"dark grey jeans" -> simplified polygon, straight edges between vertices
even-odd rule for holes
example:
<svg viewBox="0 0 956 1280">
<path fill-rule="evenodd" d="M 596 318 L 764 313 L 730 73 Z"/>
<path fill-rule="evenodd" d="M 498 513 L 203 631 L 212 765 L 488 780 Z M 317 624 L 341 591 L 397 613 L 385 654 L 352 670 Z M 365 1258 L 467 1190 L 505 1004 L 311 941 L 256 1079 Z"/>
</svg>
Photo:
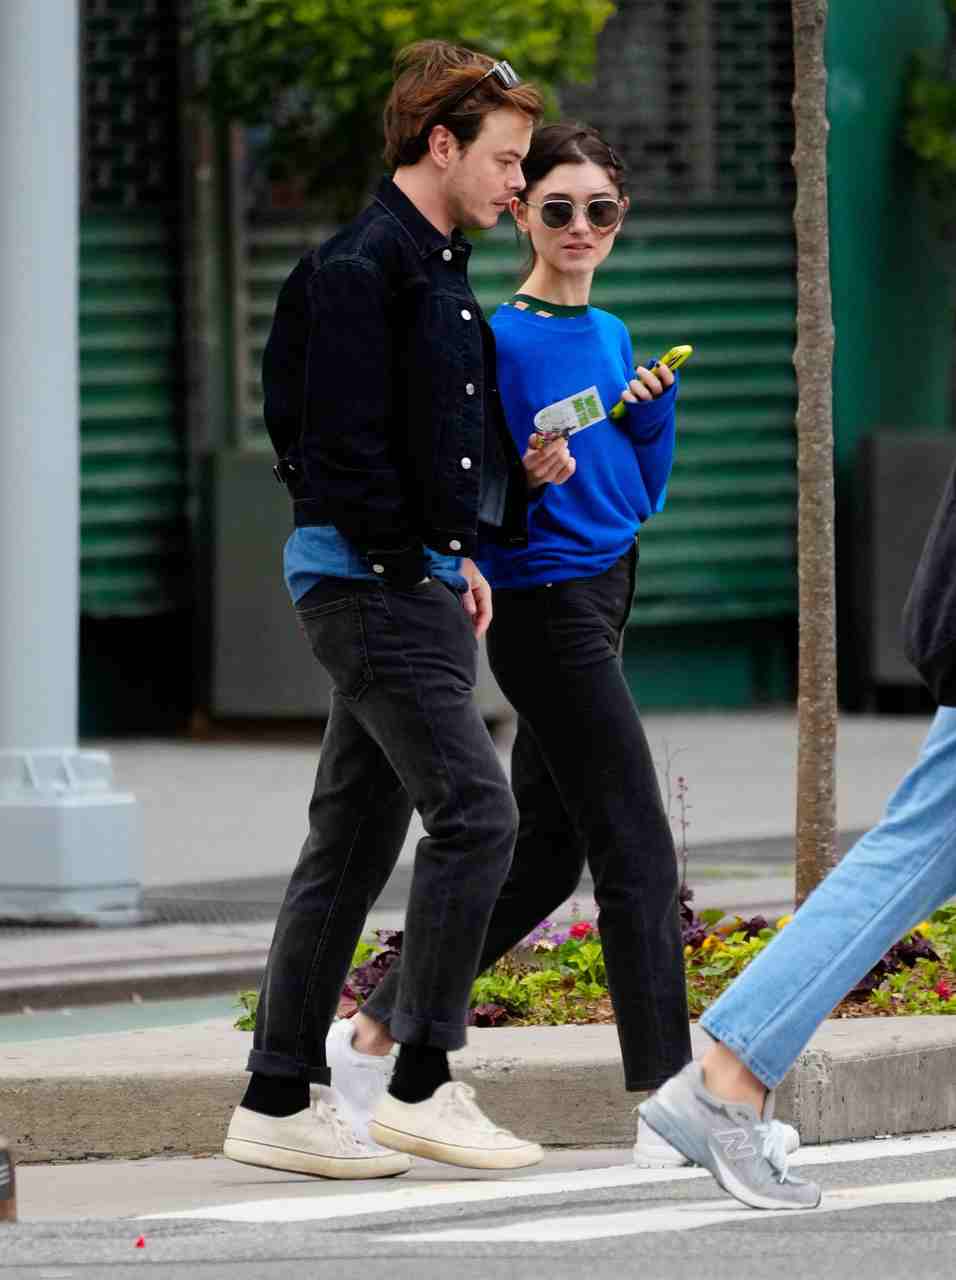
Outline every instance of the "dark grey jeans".
<svg viewBox="0 0 956 1280">
<path fill-rule="evenodd" d="M 361 931 L 398 858 L 414 808 L 418 810 L 427 834 L 418 845 L 407 911 L 401 980 L 395 984 L 389 1025 L 397 1041 L 453 1049 L 464 1045 L 468 1001 L 490 915 L 510 865 L 517 828 L 516 806 L 493 744 L 474 701 L 478 646 L 458 594 L 435 578 L 406 591 L 366 582 L 325 579 L 302 598 L 297 613 L 315 654 L 333 680 L 334 692 L 309 813 L 310 830 L 280 910 L 261 993 L 248 1070 L 329 1083 L 324 1041 Z"/>
<path fill-rule="evenodd" d="M 678 907 L 678 871 L 672 838 L 642 724 L 621 670 L 620 648 L 635 589 L 637 547 L 601 575 L 528 590 L 499 590 L 494 593 L 494 619 L 489 634 L 489 657 L 502 689 L 520 715 L 512 762 L 512 783 L 520 813 L 520 829 L 512 867 L 492 915 L 479 966 L 484 970 L 575 892 L 586 860 L 593 874 L 600 929 L 628 1090 L 654 1089 L 690 1061 L 690 1041 Z M 396 965 L 362 1008 L 364 1013 L 395 1030 L 393 1003 L 404 976 Z"/>
</svg>

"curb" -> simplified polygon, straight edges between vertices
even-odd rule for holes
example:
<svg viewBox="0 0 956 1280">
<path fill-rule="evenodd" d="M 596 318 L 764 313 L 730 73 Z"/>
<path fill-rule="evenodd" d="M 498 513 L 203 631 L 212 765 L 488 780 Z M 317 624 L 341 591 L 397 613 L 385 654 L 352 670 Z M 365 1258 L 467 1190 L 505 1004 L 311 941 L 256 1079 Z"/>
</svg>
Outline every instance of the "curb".
<svg viewBox="0 0 956 1280">
<path fill-rule="evenodd" d="M 136 997 L 164 999 L 233 993 L 245 989 L 258 989 L 263 980 L 268 948 L 250 948 L 203 958 L 190 957 L 149 960 L 122 959 L 116 963 L 78 964 L 68 973 L 60 965 L 19 971 L 13 978 L 0 977 L 0 1015 L 20 1012 L 25 1008 L 36 1010 L 124 1002 Z"/>
<path fill-rule="evenodd" d="M 226 1125 L 246 1083 L 243 1065 L 250 1037 L 234 1030 L 228 1018 L 199 1024 L 6 1045 L 0 1064 L 0 1131 L 8 1135 L 18 1163 L 98 1158 L 212 1154 L 220 1151 Z M 823 1025 L 778 1092 L 777 1115 L 797 1125 L 805 1145 L 956 1127 L 956 1018 L 929 1015 L 909 1018 L 834 1020 Z M 603 1026 L 472 1029 L 470 1045 L 452 1057 L 455 1076 L 475 1086 L 479 1101 L 499 1123 L 548 1146 L 628 1146 L 634 1141 L 634 1097 L 624 1091 L 615 1027 Z M 709 1043 L 705 1033 L 693 1027 L 695 1056 Z"/>
</svg>

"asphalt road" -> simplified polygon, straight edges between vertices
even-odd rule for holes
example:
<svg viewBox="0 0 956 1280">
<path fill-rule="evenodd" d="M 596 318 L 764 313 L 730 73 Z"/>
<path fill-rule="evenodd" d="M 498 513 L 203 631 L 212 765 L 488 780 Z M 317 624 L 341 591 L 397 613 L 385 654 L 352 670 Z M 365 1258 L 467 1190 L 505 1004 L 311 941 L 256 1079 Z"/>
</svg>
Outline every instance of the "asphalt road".
<svg viewBox="0 0 956 1280">
<path fill-rule="evenodd" d="M 866 1280 L 886 1280 L 913 1273 L 925 1280 L 952 1276 L 956 1233 L 956 1133 L 808 1150 L 798 1156 L 801 1172 L 822 1182 L 826 1193 L 820 1210 L 802 1213 L 763 1214 L 737 1206 L 700 1171 L 634 1171 L 626 1151 L 551 1153 L 545 1167 L 503 1177 L 465 1175 L 421 1163 L 407 1178 L 388 1183 L 330 1184 L 230 1165 L 222 1160 L 151 1162 L 138 1179 L 132 1165 L 29 1167 L 20 1170 L 22 1222 L 0 1226 L 0 1275 L 33 1280 L 103 1277 L 116 1280 L 144 1272 L 164 1280 L 301 1280 L 306 1277 L 406 1280 L 528 1278 L 590 1280 L 639 1272 L 659 1280 L 781 1275 L 839 1280 L 866 1272 Z M 79 1218 L 54 1218 L 59 1185 L 63 1204 L 77 1209 L 84 1175 L 96 1183 Z M 151 1184 L 156 1213 L 187 1203 L 167 1217 L 143 1218 L 135 1199 Z"/>
</svg>

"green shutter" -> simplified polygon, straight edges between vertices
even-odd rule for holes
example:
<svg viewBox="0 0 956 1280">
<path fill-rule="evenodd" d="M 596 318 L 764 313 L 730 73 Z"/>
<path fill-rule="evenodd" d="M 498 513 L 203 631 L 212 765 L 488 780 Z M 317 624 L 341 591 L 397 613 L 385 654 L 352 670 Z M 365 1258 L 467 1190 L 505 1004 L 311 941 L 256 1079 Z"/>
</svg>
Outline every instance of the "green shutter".
<svg viewBox="0 0 956 1280">
<path fill-rule="evenodd" d="M 178 72 L 179 4 L 154 0 L 85 0 L 82 12 L 83 101 L 82 194 L 80 272 L 81 609 L 96 617 L 146 615 L 182 606 L 190 598 L 185 515 L 186 496 L 180 319 Z"/>
<path fill-rule="evenodd" d="M 181 430 L 176 250 L 171 230 L 161 218 L 146 214 L 87 214 L 81 222 L 80 291 L 81 523 L 81 608 L 91 615 L 139 615 L 175 608 L 187 599 L 184 454 Z"/>
</svg>

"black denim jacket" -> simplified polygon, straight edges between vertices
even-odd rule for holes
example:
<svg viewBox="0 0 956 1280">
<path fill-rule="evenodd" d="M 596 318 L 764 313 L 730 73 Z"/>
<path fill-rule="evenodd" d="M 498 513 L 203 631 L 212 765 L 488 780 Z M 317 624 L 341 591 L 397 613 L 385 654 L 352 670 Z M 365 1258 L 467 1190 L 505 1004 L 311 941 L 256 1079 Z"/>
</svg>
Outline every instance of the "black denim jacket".
<svg viewBox="0 0 956 1280">
<path fill-rule="evenodd" d="M 467 282 L 467 264 L 471 248 L 457 230 L 447 239 L 387 177 L 369 208 L 328 241 L 302 258 L 281 288 L 264 358 L 265 421 L 293 500 L 296 526 L 334 524 L 385 581 L 404 585 L 424 577 L 424 545 L 448 554 L 474 555 L 481 535 L 519 547 L 527 543 L 527 487 L 522 462 L 504 420 L 495 379 L 494 339 Z M 478 525 L 483 466 L 496 468 L 498 486 L 506 486 L 502 526 L 495 531 Z"/>
</svg>

